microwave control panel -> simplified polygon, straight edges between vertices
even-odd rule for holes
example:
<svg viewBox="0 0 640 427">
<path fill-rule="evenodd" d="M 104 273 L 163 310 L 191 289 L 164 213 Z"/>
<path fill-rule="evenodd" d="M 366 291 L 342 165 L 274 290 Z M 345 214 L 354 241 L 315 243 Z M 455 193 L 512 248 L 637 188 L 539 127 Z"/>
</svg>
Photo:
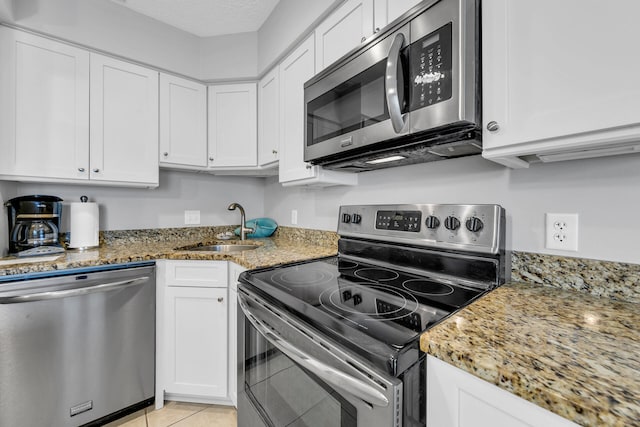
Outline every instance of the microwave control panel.
<svg viewBox="0 0 640 427">
<path fill-rule="evenodd" d="M 411 44 L 409 48 L 411 100 L 410 111 L 412 111 L 445 101 L 452 97 L 452 23 L 448 24 Z"/>
</svg>

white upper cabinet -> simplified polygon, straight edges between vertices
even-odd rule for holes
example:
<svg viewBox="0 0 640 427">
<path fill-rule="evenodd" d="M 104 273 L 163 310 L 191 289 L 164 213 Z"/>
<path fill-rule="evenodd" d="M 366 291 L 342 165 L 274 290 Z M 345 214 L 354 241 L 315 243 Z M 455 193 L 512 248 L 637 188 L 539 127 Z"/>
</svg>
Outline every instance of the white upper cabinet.
<svg viewBox="0 0 640 427">
<path fill-rule="evenodd" d="M 173 167 L 207 167 L 207 90 L 205 85 L 200 83 L 170 75 L 161 73 L 160 78 L 160 166 Z"/>
<path fill-rule="evenodd" d="M 279 139 L 280 133 L 279 124 L 279 69 L 276 67 L 266 74 L 258 83 L 258 164 L 261 166 L 272 164 L 278 161 Z"/>
<path fill-rule="evenodd" d="M 28 180 L 37 180 L 41 178 L 66 179 L 87 179 L 89 175 L 89 53 L 75 47 L 4 27 L 0 27 L 0 144 L 0 175 L 16 176 Z"/>
<path fill-rule="evenodd" d="M 308 38 L 286 58 L 282 62 L 279 67 L 280 77 L 280 145 L 279 178 L 280 182 L 285 182 L 314 177 L 316 168 L 304 162 L 304 93 L 303 84 L 314 75 L 315 66 L 314 49 L 314 39 L 313 35 Z"/>
<path fill-rule="evenodd" d="M 315 30 L 316 66 L 316 72 L 320 71 L 360 44 L 364 38 L 371 36 L 374 32 L 373 19 L 373 0 L 347 0 L 321 23 Z"/>
<path fill-rule="evenodd" d="M 388 24 L 406 12 L 414 6 L 418 4 L 421 0 L 374 0 L 374 26 L 376 32 L 383 28 Z"/>
<path fill-rule="evenodd" d="M 90 179 L 96 181 L 145 183 L 154 186 L 158 186 L 158 72 L 132 64 L 101 55 L 92 53 L 91 57 L 90 152 Z"/>
<path fill-rule="evenodd" d="M 564 1 L 542 0 L 533 1 L 485 0 L 482 5 L 483 51 L 483 156 L 511 167 L 527 167 L 531 158 L 549 161 L 591 157 L 637 151 L 640 147 L 640 83 L 640 59 L 636 53 L 640 32 L 636 19 L 640 14 L 640 3 L 635 0 L 621 0 L 612 5 L 605 2 Z"/>
<path fill-rule="evenodd" d="M 286 186 L 295 185 L 316 185 L 320 186 L 337 185 L 357 185 L 357 175 L 341 172 L 327 171 L 318 166 L 314 166 L 304 161 L 304 146 L 305 142 L 304 127 L 305 118 L 304 97 L 304 83 L 314 75 L 314 38 L 313 34 L 286 57 L 279 65 L 280 85 L 280 119 L 279 182 Z"/>
<path fill-rule="evenodd" d="M 90 182 L 99 184 L 154 187 L 158 185 L 158 72 L 90 52 L 63 43 L 0 26 L 0 85 L 3 95 L 0 100 L 0 176 L 21 181 L 60 182 Z"/>
<path fill-rule="evenodd" d="M 255 83 L 217 85 L 209 87 L 209 136 L 209 158 L 208 164 L 210 168 L 223 167 L 257 166 L 257 100 Z"/>
</svg>

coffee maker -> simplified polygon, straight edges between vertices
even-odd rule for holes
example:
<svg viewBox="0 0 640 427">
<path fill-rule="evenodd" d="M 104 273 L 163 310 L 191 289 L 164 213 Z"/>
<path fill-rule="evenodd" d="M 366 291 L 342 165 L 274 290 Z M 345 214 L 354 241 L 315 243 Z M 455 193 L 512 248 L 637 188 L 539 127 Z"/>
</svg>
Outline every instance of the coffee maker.
<svg viewBox="0 0 640 427">
<path fill-rule="evenodd" d="M 62 199 L 54 196 L 38 195 L 31 195 L 14 198 L 6 202 L 8 217 L 9 239 L 9 252 L 15 254 L 30 249 L 45 246 L 61 247 L 59 240 L 59 231 L 62 208 Z"/>
</svg>

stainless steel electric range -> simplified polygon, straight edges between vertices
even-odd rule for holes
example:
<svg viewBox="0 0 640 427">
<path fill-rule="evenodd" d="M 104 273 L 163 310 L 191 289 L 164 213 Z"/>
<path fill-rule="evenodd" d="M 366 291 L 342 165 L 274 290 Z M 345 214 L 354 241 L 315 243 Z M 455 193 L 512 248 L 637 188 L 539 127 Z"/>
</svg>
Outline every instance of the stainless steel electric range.
<svg viewBox="0 0 640 427">
<path fill-rule="evenodd" d="M 425 426 L 425 355 L 418 350 L 420 334 L 505 281 L 507 272 L 505 249 L 505 211 L 499 205 L 445 205 L 421 204 L 345 206 L 340 207 L 338 231 L 340 235 L 339 256 L 245 272 L 241 275 L 238 296 L 238 352 L 239 368 L 238 425 L 242 427 L 285 426 L 332 427 Z"/>
</svg>

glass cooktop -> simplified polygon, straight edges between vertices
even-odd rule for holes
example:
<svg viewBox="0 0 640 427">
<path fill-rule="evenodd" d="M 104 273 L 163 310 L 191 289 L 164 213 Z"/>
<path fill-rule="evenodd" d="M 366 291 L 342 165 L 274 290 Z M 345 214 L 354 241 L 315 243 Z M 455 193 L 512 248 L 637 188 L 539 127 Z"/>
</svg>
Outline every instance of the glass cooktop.
<svg viewBox="0 0 640 427">
<path fill-rule="evenodd" d="M 350 328 L 365 334 L 375 340 L 399 349 L 416 340 L 419 334 L 454 311 L 481 295 L 484 291 L 470 289 L 395 270 L 335 257 L 326 259 L 269 269 L 250 272 L 244 277 L 250 284 L 279 301 L 289 309 L 311 320 L 313 324 L 349 340 L 358 339 L 348 334 Z"/>
</svg>

